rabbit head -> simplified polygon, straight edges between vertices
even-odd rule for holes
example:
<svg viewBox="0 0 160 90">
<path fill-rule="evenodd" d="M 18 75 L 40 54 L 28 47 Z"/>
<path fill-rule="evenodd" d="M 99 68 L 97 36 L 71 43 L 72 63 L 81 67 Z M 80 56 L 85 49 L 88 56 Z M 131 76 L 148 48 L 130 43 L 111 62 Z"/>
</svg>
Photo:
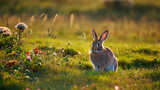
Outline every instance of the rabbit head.
<svg viewBox="0 0 160 90">
<path fill-rule="evenodd" d="M 103 44 L 102 46 L 104 39 L 105 41 L 108 36 L 109 31 L 107 30 L 106 30 L 101 34 L 99 38 L 98 37 L 95 31 L 93 30 L 95 29 L 92 30 L 93 40 L 91 48 L 91 52 L 96 53 L 101 52 L 103 49 Z"/>
</svg>

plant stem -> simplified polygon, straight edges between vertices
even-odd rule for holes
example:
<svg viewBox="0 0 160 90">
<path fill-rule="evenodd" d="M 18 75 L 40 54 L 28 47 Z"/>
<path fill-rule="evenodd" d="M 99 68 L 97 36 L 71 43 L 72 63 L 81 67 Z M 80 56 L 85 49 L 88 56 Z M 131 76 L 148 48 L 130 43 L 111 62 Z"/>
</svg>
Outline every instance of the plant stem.
<svg viewBox="0 0 160 90">
<path fill-rule="evenodd" d="M 19 39 L 18 43 L 20 44 L 21 38 L 21 31 L 19 29 Z"/>
</svg>

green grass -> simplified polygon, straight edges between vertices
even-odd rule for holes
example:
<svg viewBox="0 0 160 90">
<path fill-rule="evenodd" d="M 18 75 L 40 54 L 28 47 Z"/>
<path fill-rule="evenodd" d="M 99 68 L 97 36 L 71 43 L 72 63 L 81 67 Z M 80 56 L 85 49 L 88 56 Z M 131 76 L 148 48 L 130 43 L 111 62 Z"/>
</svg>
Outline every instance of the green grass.
<svg viewBox="0 0 160 90">
<path fill-rule="evenodd" d="M 151 2 L 147 1 L 147 2 L 135 0 L 137 7 L 133 8 L 134 12 L 128 12 L 114 9 L 112 10 L 105 8 L 100 1 L 96 0 L 94 2 L 91 0 L 86 1 L 82 0 L 78 2 L 71 2 L 67 0 L 61 4 L 58 0 L 55 0 L 58 2 L 52 2 L 52 0 L 49 0 L 30 3 L 30 0 L 26 1 L 25 3 L 18 0 L 13 1 L 14 3 L 7 1 L 2 3 L 0 12 L 4 13 L 0 18 L 0 26 L 6 26 L 7 23 L 12 32 L 16 32 L 14 26 L 20 21 L 24 22 L 28 25 L 28 29 L 25 31 L 24 35 L 22 49 L 25 51 L 21 53 L 20 57 L 9 56 L 4 49 L 0 49 L 0 89 L 5 90 L 11 89 L 24 90 L 28 88 L 35 90 L 39 88 L 39 89 L 44 90 L 76 90 L 115 90 L 115 86 L 119 86 L 119 90 L 152 90 L 150 89 L 159 90 L 160 88 L 160 78 L 159 80 L 160 72 L 160 34 L 159 27 L 160 29 L 159 16 L 159 3 Z M 109 35 L 108 39 L 104 43 L 105 47 L 111 48 L 117 58 L 119 63 L 117 72 L 95 72 L 93 69 L 89 59 L 89 52 L 92 41 L 91 31 L 94 27 L 99 36 L 105 29 L 109 30 Z M 37 47 L 46 53 L 40 58 L 42 65 L 40 69 L 36 72 L 32 72 L 32 68 L 38 63 L 39 58 L 35 56 L 34 61 L 27 63 L 31 67 L 28 69 L 24 69 L 28 66 L 25 66 L 26 62 L 25 58 L 26 52 L 32 50 Z M 6 64 L 2 61 L 6 61 L 9 59 L 16 59 L 19 63 L 17 66 L 9 68 L 4 65 Z M 13 11 L 10 7 L 16 3 L 17 3 Z M 54 23 L 54 18 L 56 12 L 58 15 Z M 71 18 L 71 13 L 73 13 L 74 18 Z M 27 14 L 32 14 L 32 18 L 30 15 Z M 18 14 L 22 14 L 19 17 Z M 48 29 L 50 31 L 48 34 Z M 69 5 L 72 3 L 72 6 Z M 41 14 L 45 13 L 46 15 Z"/>
<path fill-rule="evenodd" d="M 95 21 L 82 17 L 76 17 L 74 22 L 73 27 L 70 27 L 69 18 L 64 16 L 59 16 L 54 26 L 51 23 L 52 18 L 50 18 L 46 21 L 42 21 L 43 18 L 37 17 L 33 23 L 35 23 L 33 26 L 28 19 L 30 17 L 22 18 L 29 26 L 25 33 L 23 41 L 23 49 L 26 51 L 30 50 L 36 47 L 42 47 L 43 52 L 51 52 L 42 58 L 42 64 L 43 68 L 39 72 L 32 75 L 26 80 L 26 75 L 20 72 L 15 72 L 19 74 L 18 75 L 12 72 L 5 70 L 1 71 L 1 88 L 4 89 L 12 89 L 10 88 L 23 89 L 28 88 L 35 89 L 39 88 L 43 90 L 50 89 L 60 90 L 65 89 L 71 89 L 75 90 L 80 89 L 88 89 L 90 90 L 95 89 L 99 90 L 104 89 L 114 89 L 116 85 L 121 89 L 159 89 L 160 83 L 159 76 L 160 54 L 159 33 L 158 29 L 159 27 L 159 23 L 155 21 L 151 22 L 152 30 L 148 30 L 150 24 L 149 22 L 139 21 L 137 22 L 133 20 L 122 19 L 115 21 L 110 19 L 108 23 L 104 20 Z M 99 34 L 106 28 L 110 30 L 109 38 L 105 41 L 104 46 L 111 48 L 117 58 L 119 63 L 118 72 L 95 72 L 93 69 L 89 60 L 89 50 L 92 42 L 91 29 L 94 27 Z M 73 49 L 69 51 L 69 57 L 61 53 L 55 56 L 52 55 L 52 51 L 51 47 L 55 47 L 57 50 L 66 49 Z M 48 37 L 48 28 L 54 31 L 52 34 L 56 36 L 56 38 Z M 11 18 L 9 22 L 10 23 L 9 27 L 14 31 L 13 25 L 17 22 L 13 22 Z M 71 56 L 70 54 L 75 51 L 77 55 Z M 32 30 L 32 34 L 28 34 L 27 30 Z M 14 16 L 14 19 L 18 18 Z"/>
<path fill-rule="evenodd" d="M 74 57 L 70 57 L 69 60 L 71 60 L 71 67 L 69 66 L 62 67 L 60 66 L 55 66 L 55 63 L 51 64 L 51 62 L 47 62 L 49 63 L 45 65 L 49 68 L 47 68 L 47 72 L 44 74 L 43 79 L 36 83 L 36 88 L 45 88 L 58 89 L 69 88 L 67 89 L 76 88 L 87 88 L 91 89 L 95 88 L 100 89 L 104 89 L 108 88 L 109 89 L 113 89 L 115 85 L 118 85 L 120 88 L 125 89 L 135 88 L 140 89 L 151 89 L 158 88 L 158 79 L 155 83 L 152 83 L 152 79 L 155 80 L 154 78 L 158 78 L 159 67 L 158 69 L 156 65 L 159 65 L 159 60 L 158 56 L 160 55 L 154 54 L 154 53 L 154 49 L 158 51 L 155 52 L 158 52 L 159 45 L 153 45 L 156 47 L 152 48 L 151 49 L 152 44 L 146 44 L 145 42 L 145 45 L 141 44 L 133 44 L 135 45 L 129 44 L 127 47 L 122 44 L 116 45 L 116 43 L 109 43 L 114 46 L 111 47 L 115 53 L 117 57 L 120 64 L 119 65 L 119 69 L 117 73 L 98 72 L 94 72 L 91 67 L 91 65 L 89 61 L 88 56 L 89 46 L 86 51 L 86 49 L 85 45 L 89 45 L 90 41 L 86 41 L 82 42 L 84 44 L 80 46 L 78 45 L 80 44 L 75 41 L 70 41 L 72 42 L 72 46 L 71 47 L 80 52 L 82 54 Z M 53 45 L 57 43 L 65 46 L 59 46 L 64 48 L 67 46 L 62 43 L 67 43 L 67 42 L 59 40 L 54 40 L 52 44 L 54 44 Z M 150 51 L 150 53 L 153 53 L 148 55 L 148 53 L 144 52 L 143 53 L 144 48 Z M 79 63 L 77 62 L 81 62 L 83 68 L 79 67 Z M 154 63 L 154 59 L 158 59 L 158 61 Z M 86 64 L 88 68 L 84 68 Z M 153 73 L 157 73 L 154 77 Z M 156 87 L 153 85 L 157 85 Z M 105 45 L 107 44 L 106 42 Z M 76 47 L 79 46 L 78 48 Z"/>
<path fill-rule="evenodd" d="M 91 64 L 89 60 L 89 54 L 88 54 L 91 41 L 87 40 L 83 41 L 70 40 L 71 44 L 71 46 L 67 46 L 67 40 L 65 41 L 60 39 L 56 40 L 52 40 L 46 39 L 49 44 L 43 46 L 47 46 L 45 47 L 53 46 L 57 48 L 72 48 L 77 51 L 81 53 L 81 54 L 74 56 L 65 57 L 55 56 L 57 57 L 52 56 L 48 59 L 44 59 L 44 69 L 36 78 L 35 76 L 33 81 L 24 80 L 23 82 L 24 82 L 30 85 L 28 86 L 24 85 L 20 86 L 21 88 L 28 87 L 34 89 L 35 89 L 39 88 L 43 90 L 44 89 L 70 89 L 92 89 L 114 89 L 115 86 L 117 86 L 121 89 L 132 89 L 130 88 L 139 89 L 159 89 L 160 82 L 159 79 L 159 67 L 160 63 L 159 44 L 137 43 L 130 43 L 126 44 L 126 45 L 122 43 L 112 42 L 105 43 L 104 45 L 107 46 L 113 50 L 118 59 L 119 65 L 118 70 L 119 71 L 115 73 L 111 72 L 96 72 L 92 70 Z M 37 40 L 28 40 L 31 42 L 36 42 Z M 22 82 L 18 80 L 18 83 L 15 85 L 18 85 Z M 45 39 L 42 39 L 43 43 L 45 43 Z M 43 45 L 43 44 L 36 45 L 32 44 L 35 46 Z M 8 81 L 16 82 L 12 80 L 12 79 Z M 18 89 L 19 86 L 14 86 Z M 12 87 L 12 83 L 11 86 L 5 86 L 8 87 Z M 29 48 L 27 45 L 24 47 Z M 64 58 L 67 58 L 67 62 L 65 61 L 66 59 Z M 40 39 L 39 39 L 40 42 L 42 40 Z"/>
<path fill-rule="evenodd" d="M 52 89 L 113 89 L 117 85 L 121 89 L 132 89 L 130 88 L 139 89 L 158 89 L 160 83 L 158 78 L 159 76 L 159 68 L 160 60 L 159 55 L 155 54 L 155 50 L 159 53 L 158 49 L 160 45 L 145 44 L 147 43 L 139 44 L 128 44 L 128 46 L 124 46 L 123 44 L 111 43 L 105 43 L 105 45 L 109 45 L 110 44 L 114 46 L 110 47 L 115 53 L 118 59 L 119 63 L 119 67 L 118 72 L 114 73 L 102 72 L 94 72 L 89 61 L 88 57 L 89 46 L 85 47 L 91 42 L 87 41 L 82 41 L 83 45 L 78 46 L 80 44 L 76 42 L 78 41 L 70 41 L 72 42 L 72 46 L 71 47 L 75 49 L 77 51 L 81 52 L 81 54 L 73 57 L 69 57 L 69 61 L 70 65 L 68 66 L 55 66 L 55 65 L 54 61 L 49 61 L 46 65 L 47 69 L 45 73 L 43 73 L 41 78 L 38 78 L 41 80 L 37 80 L 33 88 Z M 62 43 L 67 43 L 67 42 L 59 40 L 58 41 L 60 45 L 65 45 L 61 47 L 65 47 L 67 46 Z M 54 40 L 52 45 L 56 44 L 57 40 Z M 79 65 L 79 62 L 81 62 L 81 65 Z M 155 46 L 154 48 L 151 46 Z"/>
</svg>

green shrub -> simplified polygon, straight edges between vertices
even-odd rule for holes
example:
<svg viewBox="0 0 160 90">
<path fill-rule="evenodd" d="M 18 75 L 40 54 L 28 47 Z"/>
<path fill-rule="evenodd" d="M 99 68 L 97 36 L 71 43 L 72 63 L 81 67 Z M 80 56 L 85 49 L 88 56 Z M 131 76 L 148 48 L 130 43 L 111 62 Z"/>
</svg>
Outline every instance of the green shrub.
<svg viewBox="0 0 160 90">
<path fill-rule="evenodd" d="M 16 36 L 12 35 L 10 36 L 4 36 L 6 37 L 2 36 L 1 35 L 0 44 L 0 48 L 1 52 L 0 53 L 4 53 L 3 54 L 2 56 L 6 59 L 16 59 L 20 57 L 22 54 L 23 56 L 24 51 L 21 46 L 18 45 L 17 42 Z"/>
<path fill-rule="evenodd" d="M 13 36 L 7 36 L 5 37 L 1 37 L 0 42 L 0 49 L 13 48 L 15 46 L 16 42 L 16 38 Z"/>
</svg>

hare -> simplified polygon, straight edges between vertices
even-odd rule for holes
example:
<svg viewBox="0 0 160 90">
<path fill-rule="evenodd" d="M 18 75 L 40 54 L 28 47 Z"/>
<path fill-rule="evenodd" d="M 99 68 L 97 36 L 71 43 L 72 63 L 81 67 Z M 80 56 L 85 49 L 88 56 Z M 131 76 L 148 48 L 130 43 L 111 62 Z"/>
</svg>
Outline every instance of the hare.
<svg viewBox="0 0 160 90">
<path fill-rule="evenodd" d="M 114 55 L 112 51 L 108 48 L 104 48 L 103 45 L 102 46 L 104 39 L 105 41 L 108 36 L 109 32 L 108 30 L 107 30 L 103 32 L 99 38 L 98 37 L 95 31 L 93 30 L 92 29 L 93 40 L 90 52 L 90 60 L 95 71 L 111 71 L 116 72 L 118 67 L 118 63 L 115 56 Z"/>
</svg>

